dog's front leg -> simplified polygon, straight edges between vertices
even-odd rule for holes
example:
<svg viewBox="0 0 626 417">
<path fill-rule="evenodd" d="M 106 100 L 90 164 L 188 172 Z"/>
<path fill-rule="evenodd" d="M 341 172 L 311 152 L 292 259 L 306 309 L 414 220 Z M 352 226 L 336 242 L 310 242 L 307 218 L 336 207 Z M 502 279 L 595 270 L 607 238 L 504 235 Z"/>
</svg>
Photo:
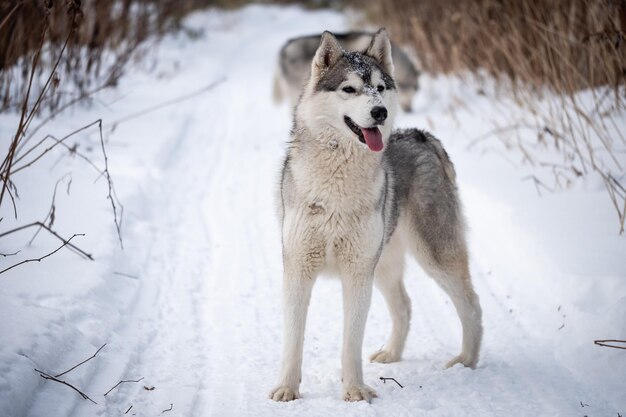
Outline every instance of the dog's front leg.
<svg viewBox="0 0 626 417">
<path fill-rule="evenodd" d="M 369 402 L 371 398 L 376 396 L 376 391 L 364 384 L 361 357 L 364 331 L 371 300 L 373 281 L 373 273 L 357 273 L 342 277 L 344 312 L 344 327 L 342 361 L 342 371 L 343 399 L 347 401 L 356 401 L 365 400 Z"/>
<path fill-rule="evenodd" d="M 304 336 L 307 312 L 310 301 L 314 279 L 312 275 L 303 270 L 302 265 L 285 260 L 285 268 L 283 284 L 283 300 L 284 334 L 281 372 L 278 385 L 271 391 L 270 398 L 276 401 L 289 401 L 300 398 L 299 387 L 301 380 L 301 372 Z"/>
</svg>

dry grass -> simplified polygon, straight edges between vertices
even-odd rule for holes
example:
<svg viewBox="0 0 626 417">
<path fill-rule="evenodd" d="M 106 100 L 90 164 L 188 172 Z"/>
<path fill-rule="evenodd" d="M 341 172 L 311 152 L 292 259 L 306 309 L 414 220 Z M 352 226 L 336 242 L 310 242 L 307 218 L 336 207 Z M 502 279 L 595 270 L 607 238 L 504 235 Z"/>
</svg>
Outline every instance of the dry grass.
<svg viewBox="0 0 626 417">
<path fill-rule="evenodd" d="M 22 0 L 13 2 L 0 2 L 0 86 L 0 110 L 19 110 L 29 81 L 33 55 L 43 46 L 34 75 L 31 93 L 35 96 L 42 90 L 46 76 L 52 69 L 58 57 L 62 55 L 51 89 L 43 104 L 51 110 L 88 98 L 93 92 L 116 84 L 128 64 L 151 44 L 157 42 L 162 34 L 181 28 L 181 21 L 190 11 L 209 6 L 222 6 L 229 2 L 222 0 L 125 0 L 116 1 L 80 0 L 56 1 L 47 0 L 33 1 Z M 230 2 L 241 6 L 243 1 Z"/>
<path fill-rule="evenodd" d="M 623 85 L 626 78 L 626 50 L 623 44 L 626 31 L 626 1 L 598 0 L 536 0 L 526 1 L 504 0 L 488 0 L 465 2 L 450 0 L 386 0 L 372 3 L 372 15 L 391 29 L 394 38 L 415 48 L 426 71 L 448 73 L 463 70 L 485 70 L 494 77 L 506 77 L 536 88 L 548 87 L 556 91 L 568 93 L 595 86 L 608 85 L 614 86 Z"/>
<path fill-rule="evenodd" d="M 626 107 L 626 0 L 531 0 L 527 1 L 507 0 L 458 1 L 452 0 L 385 0 L 380 2 L 363 3 L 372 21 L 389 29 L 394 39 L 414 49 L 424 70 L 431 73 L 468 74 L 488 74 L 516 105 L 525 108 L 532 117 L 519 120 L 511 120 L 507 126 L 496 126 L 494 132 L 506 145 L 522 152 L 533 166 L 551 169 L 554 175 L 554 188 L 571 184 L 575 178 L 595 174 L 602 178 L 619 219 L 620 233 L 623 233 L 626 214 L 626 179 L 623 154 L 626 143 L 623 120 Z M 519 129 L 535 131 L 535 142 L 530 143 L 520 140 Z M 556 163 L 543 155 L 561 154 L 561 160 Z M 529 147 L 546 152 L 528 152 Z"/>
</svg>

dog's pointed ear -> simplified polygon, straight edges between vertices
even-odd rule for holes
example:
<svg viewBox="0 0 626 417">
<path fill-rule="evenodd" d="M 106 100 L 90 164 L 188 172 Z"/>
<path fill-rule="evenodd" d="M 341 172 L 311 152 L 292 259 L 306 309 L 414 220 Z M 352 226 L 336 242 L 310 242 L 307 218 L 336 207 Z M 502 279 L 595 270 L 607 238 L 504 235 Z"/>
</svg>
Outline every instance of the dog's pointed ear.
<svg viewBox="0 0 626 417">
<path fill-rule="evenodd" d="M 344 51 L 333 34 L 326 30 L 322 35 L 320 44 L 315 54 L 312 64 L 312 73 L 314 77 L 317 77 L 334 65 L 341 57 L 343 55 Z"/>
<path fill-rule="evenodd" d="M 385 28 L 380 28 L 373 37 L 368 47 L 365 52 L 365 54 L 375 59 L 389 75 L 393 76 L 394 68 L 392 58 L 392 50 L 389 38 Z"/>
</svg>

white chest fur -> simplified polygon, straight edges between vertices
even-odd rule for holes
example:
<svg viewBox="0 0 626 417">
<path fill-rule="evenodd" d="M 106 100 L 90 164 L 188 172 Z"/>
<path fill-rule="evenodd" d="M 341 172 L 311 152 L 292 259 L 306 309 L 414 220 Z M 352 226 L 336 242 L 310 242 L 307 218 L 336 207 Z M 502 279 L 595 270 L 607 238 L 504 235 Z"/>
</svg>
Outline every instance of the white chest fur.
<svg viewBox="0 0 626 417">
<path fill-rule="evenodd" d="M 312 267 L 329 267 L 333 270 L 336 264 L 351 264 L 363 258 L 372 259 L 378 255 L 384 234 L 384 224 L 382 216 L 381 198 L 385 185 L 385 173 L 382 167 L 382 155 L 360 148 L 359 142 L 347 146 L 329 147 L 321 145 L 304 149 L 296 147 L 292 150 L 290 165 L 293 182 L 293 199 L 290 205 L 285 207 L 283 234 L 283 241 L 287 250 L 293 250 L 297 253 L 296 257 L 315 263 Z"/>
</svg>

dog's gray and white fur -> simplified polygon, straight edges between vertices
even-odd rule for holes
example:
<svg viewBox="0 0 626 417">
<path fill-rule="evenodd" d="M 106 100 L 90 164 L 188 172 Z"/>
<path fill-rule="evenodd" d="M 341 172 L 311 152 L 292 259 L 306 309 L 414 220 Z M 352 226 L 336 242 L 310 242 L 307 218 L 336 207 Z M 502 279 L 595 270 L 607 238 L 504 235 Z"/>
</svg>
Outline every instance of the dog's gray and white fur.
<svg viewBox="0 0 626 417">
<path fill-rule="evenodd" d="M 275 103 L 280 103 L 286 95 L 292 107 L 296 105 L 304 85 L 310 74 L 311 61 L 320 43 L 321 34 L 291 38 L 282 47 L 279 53 L 279 59 L 274 78 L 273 95 Z M 401 107 L 406 111 L 411 111 L 413 97 L 418 89 L 418 79 L 420 74 L 407 54 L 400 48 L 392 44 L 392 57 L 395 69 L 394 79 L 397 87 L 398 97 Z M 350 51 L 365 51 L 375 33 L 359 31 L 355 31 L 334 35 L 344 49 Z"/>
<path fill-rule="evenodd" d="M 324 32 L 311 66 L 311 75 L 296 109 L 291 145 L 283 165 L 279 202 L 282 230 L 284 273 L 284 348 L 279 382 L 269 396 L 276 401 L 289 401 L 300 397 L 301 368 L 306 317 L 315 277 L 322 271 L 338 272 L 342 283 L 344 311 L 344 329 L 342 359 L 343 398 L 348 401 L 369 400 L 376 393 L 363 382 L 361 354 L 364 330 L 374 283 L 384 295 L 393 323 L 391 335 L 384 348 L 370 356 L 371 361 L 387 363 L 400 360 L 409 328 L 411 306 L 403 282 L 405 250 L 412 253 L 423 268 L 450 296 L 462 323 L 462 349 L 460 354 L 449 361 L 447 367 L 459 363 L 473 368 L 477 364 L 482 335 L 481 308 L 470 277 L 463 219 L 455 181 L 455 171 L 440 141 L 427 133 L 414 129 L 391 132 L 397 101 L 390 42 L 382 28 L 373 38 L 365 53 L 345 52 L 331 33 Z M 369 139 L 365 145 L 363 135 L 379 128 L 382 142 Z M 384 144 L 384 152 L 375 152 L 376 144 Z M 381 116 L 381 106 L 386 109 L 386 117 Z"/>
</svg>

